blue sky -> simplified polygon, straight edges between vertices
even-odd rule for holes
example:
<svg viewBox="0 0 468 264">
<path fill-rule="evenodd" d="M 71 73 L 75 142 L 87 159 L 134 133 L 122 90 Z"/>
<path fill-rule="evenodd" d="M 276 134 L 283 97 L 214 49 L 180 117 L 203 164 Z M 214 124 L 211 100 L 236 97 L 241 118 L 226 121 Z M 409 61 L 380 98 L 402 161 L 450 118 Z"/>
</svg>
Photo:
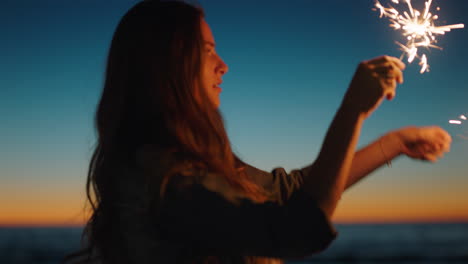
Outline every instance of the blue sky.
<svg viewBox="0 0 468 264">
<path fill-rule="evenodd" d="M 378 13 L 371 10 L 374 2 L 370 0 L 349 1 L 345 0 L 311 1 L 302 0 L 278 1 L 246 1 L 200 0 L 214 34 L 218 52 L 229 66 L 229 71 L 224 78 L 221 106 L 234 150 L 249 163 L 267 171 L 280 165 L 288 170 L 306 165 L 316 157 L 323 137 L 359 62 L 384 54 L 400 57 L 400 52 L 394 41 L 402 41 L 397 33 L 388 27 L 388 20 L 378 19 Z M 106 57 L 112 35 L 119 20 L 126 11 L 137 2 L 129 0 L 99 1 L 44 1 L 8 0 L 3 2 L 0 11 L 0 77 L 0 182 L 0 194 L 18 194 L 32 205 L 38 188 L 56 198 L 65 194 L 82 199 L 87 167 L 94 143 L 93 114 L 102 88 Z M 409 125 L 439 125 L 448 130 L 454 138 L 452 150 L 442 161 L 434 165 L 401 158 L 392 167 L 378 171 L 367 181 L 361 184 L 350 197 L 359 197 L 385 191 L 391 186 L 394 192 L 406 192 L 420 198 L 426 196 L 425 190 L 429 189 L 434 193 L 428 201 L 437 201 L 437 195 L 450 192 L 464 201 L 458 209 L 468 211 L 468 198 L 464 191 L 468 185 L 468 141 L 457 138 L 455 134 L 468 133 L 468 125 L 455 126 L 447 124 L 449 119 L 468 113 L 468 77 L 466 68 L 468 33 L 467 29 L 457 29 L 440 38 L 439 44 L 445 49 L 429 51 L 430 72 L 421 75 L 416 64 L 409 65 L 405 73 L 405 83 L 399 87 L 395 101 L 384 103 L 365 123 L 360 142 L 361 146 L 390 130 Z M 438 0 L 433 6 L 441 6 L 440 21 L 448 24 L 468 23 L 468 0 Z M 54 204 L 52 198 L 43 202 Z"/>
</svg>

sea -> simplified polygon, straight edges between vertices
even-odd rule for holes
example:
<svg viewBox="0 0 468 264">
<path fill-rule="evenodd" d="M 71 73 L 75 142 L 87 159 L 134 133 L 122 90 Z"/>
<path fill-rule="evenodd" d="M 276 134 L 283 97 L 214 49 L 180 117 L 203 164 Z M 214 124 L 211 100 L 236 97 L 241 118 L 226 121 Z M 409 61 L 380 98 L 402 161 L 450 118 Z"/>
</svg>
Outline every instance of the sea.
<svg viewBox="0 0 468 264">
<path fill-rule="evenodd" d="M 287 261 L 291 264 L 310 263 L 336 264 L 355 263 L 395 263 L 399 264 L 422 263 L 436 264 L 449 263 L 460 263 L 468 264 L 468 223 L 459 223 L 439 224 L 340 224 L 334 225 L 339 233 L 337 238 L 326 251 L 299 261 Z M 20 227 L 10 228 L 2 227 L 0 231 L 0 264 L 52 264 L 59 263 L 63 256 L 78 249 L 80 245 L 80 238 L 83 229 L 78 227 L 72 228 L 57 227 L 39 228 L 28 228 Z"/>
</svg>

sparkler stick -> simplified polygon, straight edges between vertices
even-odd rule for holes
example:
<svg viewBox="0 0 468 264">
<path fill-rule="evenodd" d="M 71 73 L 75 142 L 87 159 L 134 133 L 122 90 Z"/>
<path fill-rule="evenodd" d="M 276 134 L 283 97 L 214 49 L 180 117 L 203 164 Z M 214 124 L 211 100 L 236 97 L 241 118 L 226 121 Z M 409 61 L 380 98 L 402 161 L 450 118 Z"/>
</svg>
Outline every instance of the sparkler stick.
<svg viewBox="0 0 468 264">
<path fill-rule="evenodd" d="M 432 0 L 427 0 L 425 3 L 425 7 L 422 13 L 412 6 L 411 0 L 402 0 L 402 2 L 406 2 L 408 11 L 403 11 L 403 13 L 390 5 L 388 7 L 384 7 L 378 0 L 375 1 L 375 10 L 380 10 L 380 18 L 385 17 L 389 18 L 391 23 L 390 26 L 396 30 L 401 30 L 403 35 L 407 40 L 406 44 L 396 42 L 400 47 L 403 52 L 401 59 L 406 55 L 409 63 L 413 62 L 415 58 L 419 58 L 419 64 L 421 67 L 420 74 L 429 71 L 429 66 L 426 54 L 419 55 L 420 48 L 423 47 L 428 49 L 430 48 L 443 49 L 436 45 L 438 35 L 443 35 L 453 29 L 457 29 L 464 28 L 464 24 L 460 24 L 435 26 L 434 22 L 438 19 L 438 15 L 435 15 L 430 12 Z M 399 5 L 401 1 L 397 0 L 392 0 L 393 3 Z"/>
</svg>

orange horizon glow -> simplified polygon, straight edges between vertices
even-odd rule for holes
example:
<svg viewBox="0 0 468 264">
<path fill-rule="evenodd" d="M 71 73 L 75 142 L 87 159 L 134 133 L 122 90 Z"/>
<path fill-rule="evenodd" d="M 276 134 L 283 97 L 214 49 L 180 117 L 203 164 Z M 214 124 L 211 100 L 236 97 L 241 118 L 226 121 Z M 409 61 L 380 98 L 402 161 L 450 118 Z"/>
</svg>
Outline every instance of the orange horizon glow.
<svg viewBox="0 0 468 264">
<path fill-rule="evenodd" d="M 336 224 L 382 224 L 415 223 L 468 223 L 468 212 L 455 207 L 451 208 L 445 207 L 434 207 L 430 210 L 420 206 L 402 207 L 401 204 L 396 204 L 389 208 L 384 204 L 380 207 L 373 204 L 365 204 L 355 205 L 355 201 L 351 200 L 343 203 L 343 206 L 339 206 L 332 220 Z M 29 207 L 16 207 L 13 211 L 10 204 L 10 210 L 3 211 L 0 217 L 0 227 L 81 227 L 85 225 L 89 215 L 89 210 L 86 212 L 81 203 L 76 203 L 74 207 L 69 206 L 65 207 L 60 206 L 47 208 Z"/>
<path fill-rule="evenodd" d="M 455 223 L 468 222 L 468 196 L 464 195 L 467 186 L 446 180 L 442 182 L 435 182 L 437 188 L 429 187 L 433 185 L 421 184 L 419 180 L 415 174 L 412 181 L 410 177 L 406 182 L 406 185 L 397 187 L 385 181 L 388 177 L 377 178 L 355 187 L 344 193 L 331 220 L 336 224 L 410 223 Z M 38 188 L 31 188 L 25 189 L 20 186 L 11 185 L 0 193 L 0 200 L 4 201 L 0 208 L 0 227 L 76 227 L 83 226 L 90 215 L 90 206 L 86 205 L 84 191 L 77 186 L 59 189 L 49 185 Z"/>
<path fill-rule="evenodd" d="M 456 217 L 452 218 L 448 217 L 424 218 L 411 218 L 397 219 L 389 218 L 359 219 L 361 218 L 354 219 L 350 218 L 336 219 L 332 220 L 333 224 L 357 225 L 366 224 L 453 224 L 464 223 L 468 224 L 468 217 Z M 22 219 L 11 221 L 4 221 L 0 220 L 0 228 L 55 228 L 53 227 L 64 228 L 68 227 L 73 228 L 83 228 L 87 221 L 69 221 L 62 219 L 55 219 L 35 221 Z"/>
</svg>

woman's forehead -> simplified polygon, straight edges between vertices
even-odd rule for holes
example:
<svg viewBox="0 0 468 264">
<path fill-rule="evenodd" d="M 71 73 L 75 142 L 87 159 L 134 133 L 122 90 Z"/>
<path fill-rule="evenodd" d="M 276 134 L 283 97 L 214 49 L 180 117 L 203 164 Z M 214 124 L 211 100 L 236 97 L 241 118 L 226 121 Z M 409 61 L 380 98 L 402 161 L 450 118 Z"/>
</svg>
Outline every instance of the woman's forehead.
<svg viewBox="0 0 468 264">
<path fill-rule="evenodd" d="M 201 24 L 201 30 L 203 39 L 205 42 L 212 43 L 214 46 L 215 40 L 214 42 L 214 37 L 212 33 L 211 29 L 208 24 L 205 20 L 206 19 L 202 19 Z"/>
</svg>

